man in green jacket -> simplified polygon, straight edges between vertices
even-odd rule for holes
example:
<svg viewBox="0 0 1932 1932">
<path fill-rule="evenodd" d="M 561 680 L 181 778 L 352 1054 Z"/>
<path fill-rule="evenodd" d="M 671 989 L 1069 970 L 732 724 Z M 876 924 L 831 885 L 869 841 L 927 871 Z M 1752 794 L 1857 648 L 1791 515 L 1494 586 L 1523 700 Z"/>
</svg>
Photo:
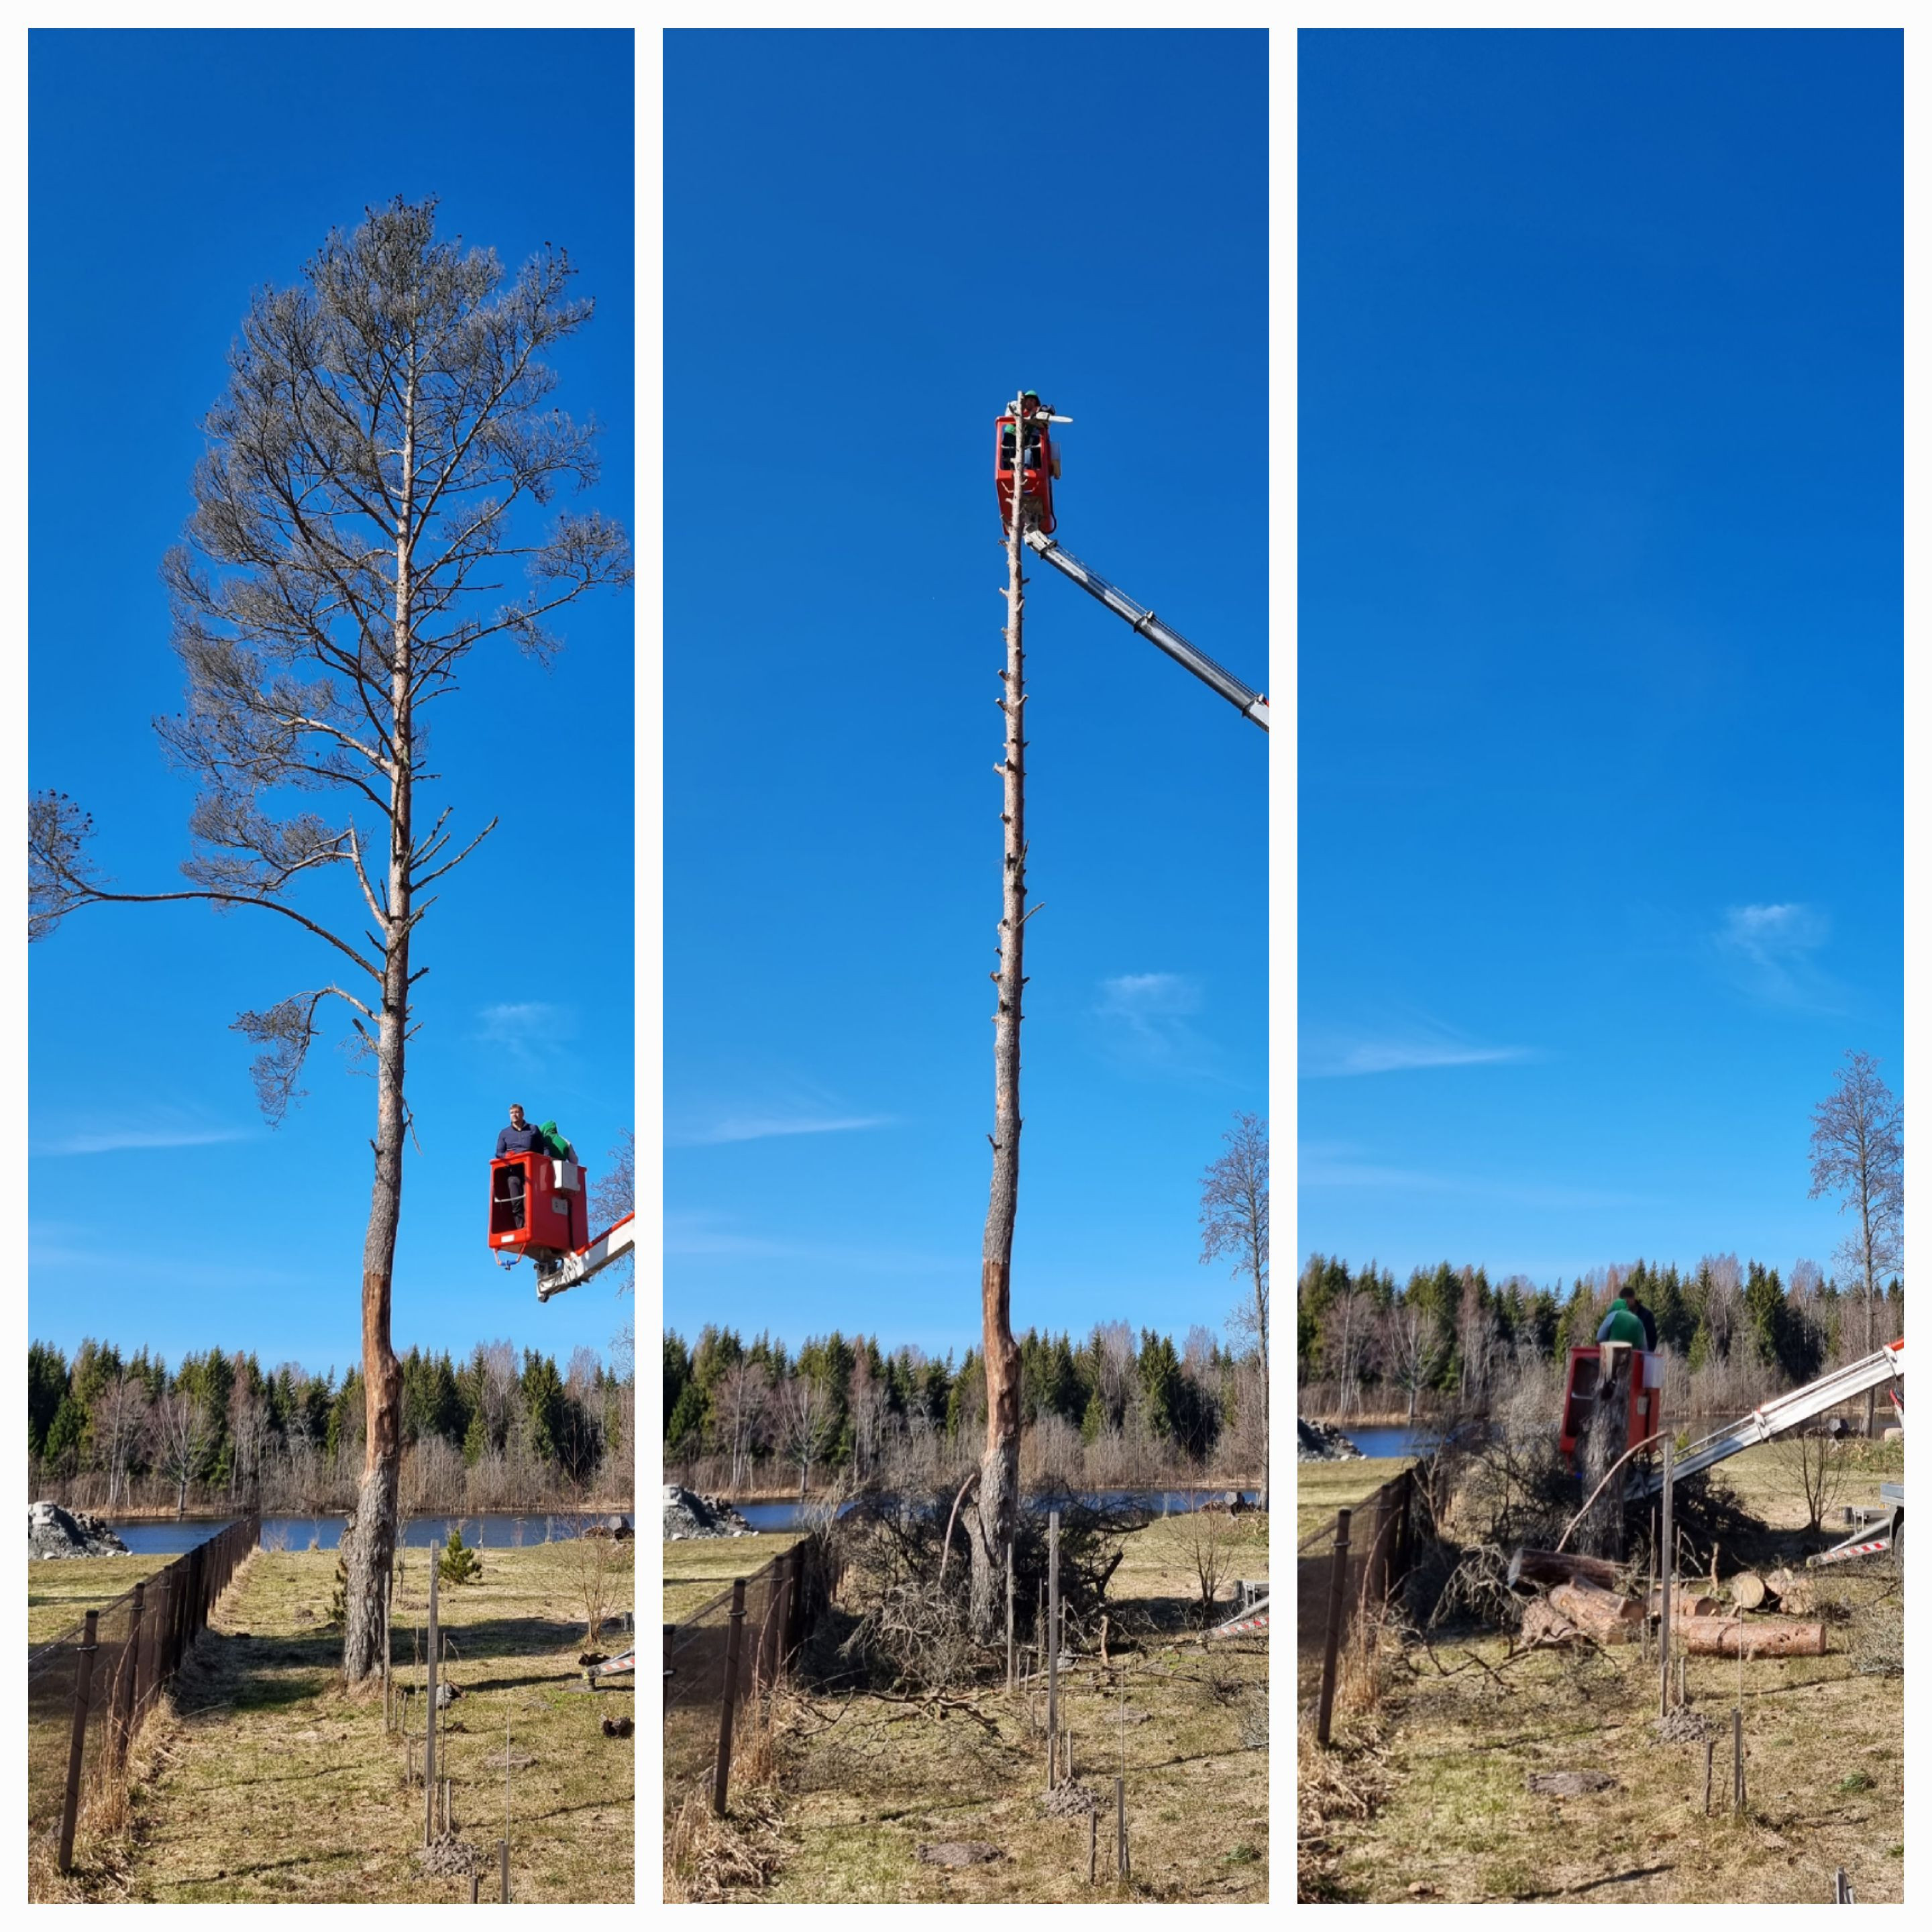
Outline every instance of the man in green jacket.
<svg viewBox="0 0 1932 1932">
<path fill-rule="evenodd" d="M 1612 1302 L 1596 1334 L 1596 1342 L 1628 1343 L 1641 1352 L 1646 1348 L 1647 1339 L 1642 1322 L 1621 1294 Z"/>
</svg>

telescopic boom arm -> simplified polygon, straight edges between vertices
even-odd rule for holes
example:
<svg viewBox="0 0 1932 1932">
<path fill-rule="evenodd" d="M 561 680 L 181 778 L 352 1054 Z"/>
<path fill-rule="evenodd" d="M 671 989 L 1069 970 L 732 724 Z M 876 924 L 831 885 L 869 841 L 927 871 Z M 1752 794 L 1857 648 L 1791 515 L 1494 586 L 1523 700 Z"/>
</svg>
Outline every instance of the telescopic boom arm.
<svg viewBox="0 0 1932 1932">
<path fill-rule="evenodd" d="M 548 1270 L 539 1267 L 537 1282 L 538 1298 L 540 1302 L 580 1283 L 632 1251 L 634 1243 L 634 1216 L 627 1215 L 583 1248 L 565 1255 Z"/>
<path fill-rule="evenodd" d="M 1904 1344 L 1902 1339 L 1828 1373 L 1803 1387 L 1767 1402 L 1739 1420 L 1702 1438 L 1674 1460 L 1672 1484 L 1815 1418 L 1832 1407 L 1870 1390 L 1904 1378 Z M 1637 1488 L 1639 1496 L 1654 1495 L 1663 1487 L 1660 1472 L 1652 1472 Z"/>
<path fill-rule="evenodd" d="M 1269 728 L 1269 708 L 1265 696 L 1256 693 L 1142 607 L 1036 529 L 1028 529 L 1024 538 L 1029 548 L 1130 624 L 1130 627 L 1221 694 L 1265 731 Z"/>
</svg>

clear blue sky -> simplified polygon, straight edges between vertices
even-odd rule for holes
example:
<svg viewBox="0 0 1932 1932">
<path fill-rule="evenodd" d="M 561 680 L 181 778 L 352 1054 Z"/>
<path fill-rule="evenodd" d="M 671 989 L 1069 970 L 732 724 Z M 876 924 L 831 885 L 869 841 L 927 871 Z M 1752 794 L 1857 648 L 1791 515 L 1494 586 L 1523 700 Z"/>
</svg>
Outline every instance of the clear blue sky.
<svg viewBox="0 0 1932 1932">
<path fill-rule="evenodd" d="M 633 43 L 630 33 L 40 32 L 31 37 L 31 783 L 67 790 L 95 815 L 97 860 L 125 890 L 170 890 L 186 850 L 190 784 L 166 768 L 149 719 L 178 710 L 181 684 L 158 566 L 185 520 L 202 416 L 224 388 L 226 354 L 255 287 L 292 284 L 328 232 L 395 194 L 442 196 L 441 221 L 514 268 L 547 241 L 569 248 L 598 315 L 557 357 L 563 406 L 604 424 L 603 482 L 584 502 L 633 521 Z M 92 908 L 31 951 L 30 1322 L 34 1334 L 71 1348 L 86 1333 L 167 1354 L 220 1346 L 341 1370 L 358 1357 L 361 1252 L 369 1199 L 374 1088 L 327 1047 L 310 1058 L 308 1100 L 272 1133 L 257 1115 L 236 1014 L 317 983 L 314 944 L 272 916 L 191 906 Z M 564 614 L 567 647 L 548 673 L 505 649 L 479 652 L 437 727 L 441 803 L 470 828 L 500 813 L 500 829 L 448 880 L 416 942 L 422 1034 L 411 1051 L 410 1085 L 423 1151 L 408 1153 L 394 1298 L 394 1341 L 458 1350 L 499 1335 L 544 1350 L 607 1346 L 632 1307 L 596 1282 L 538 1309 L 529 1268 L 500 1274 L 484 1244 L 488 1160 L 508 1100 L 559 1121 L 594 1168 L 633 1114 L 633 604 L 628 595 L 602 592 Z M 548 917 L 513 910 L 533 880 Z"/>
<path fill-rule="evenodd" d="M 1807 1196 L 1809 1117 L 1847 1048 L 1870 1051 L 1902 1086 L 1901 41 L 1898 33 L 1304 33 L 1300 39 L 1300 1247 L 1407 1269 L 1446 1258 L 1546 1279 L 1638 1256 L 1693 1263 L 1706 1250 L 1828 1264 L 1844 1223 Z"/>
<path fill-rule="evenodd" d="M 1268 365 L 1266 38 L 1260 33 L 682 33 L 666 42 L 665 1321 L 690 1336 L 707 1319 L 796 1340 L 838 1327 L 943 1352 L 975 1346 L 992 1102 L 991 971 L 999 902 L 1002 554 L 992 475 L 992 419 L 1022 386 L 1072 416 L 1058 502 L 1064 542 L 1253 683 L 1266 682 Z M 1016 1327 L 1220 1324 L 1237 1291 L 1196 1258 L 1198 1179 L 1238 1109 L 1267 1110 L 1266 740 L 1229 706 L 1042 566 L 1028 597 L 1030 886 L 1022 1170 L 1012 1298 Z"/>
</svg>

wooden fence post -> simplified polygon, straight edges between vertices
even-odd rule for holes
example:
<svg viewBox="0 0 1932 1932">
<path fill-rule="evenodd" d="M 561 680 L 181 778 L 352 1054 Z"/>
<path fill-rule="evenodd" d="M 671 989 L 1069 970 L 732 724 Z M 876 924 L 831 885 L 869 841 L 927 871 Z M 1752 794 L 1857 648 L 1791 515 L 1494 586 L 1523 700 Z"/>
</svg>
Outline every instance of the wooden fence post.
<svg viewBox="0 0 1932 1932">
<path fill-rule="evenodd" d="M 145 1582 L 134 1584 L 128 1634 L 122 1647 L 115 1682 L 112 1753 L 116 1765 L 125 1763 L 132 1733 L 135 1691 L 144 1606 Z"/>
<path fill-rule="evenodd" d="M 1015 1612 L 1015 1589 L 1012 1540 L 1009 1538 L 1006 1546 L 1006 1688 L 1010 1697 L 1013 1691 L 1016 1672 Z"/>
<path fill-rule="evenodd" d="M 77 1654 L 74 1700 L 68 1762 L 58 1847 L 58 1869 L 64 1875 L 71 1870 L 73 1844 L 76 1825 L 93 1661 L 97 1645 L 98 1611 L 90 1610 L 85 1613 L 82 1643 Z"/>
<path fill-rule="evenodd" d="M 1337 1511 L 1331 1570 L 1317 1728 L 1318 1742 L 1324 1746 L 1330 1742 L 1341 1628 L 1346 1613 L 1350 1510 L 1344 1508 Z"/>
<path fill-rule="evenodd" d="M 734 1714 L 746 1610 L 746 1580 L 742 1577 L 734 1580 L 713 1797 L 714 1814 L 723 1817 L 727 1810 Z M 505 1856 L 507 1881 L 507 1844 Z"/>
<path fill-rule="evenodd" d="M 1049 1512 L 1048 1531 L 1048 1728 L 1047 1786 L 1049 1795 L 1054 1789 L 1058 1733 L 1058 1673 L 1060 1604 L 1058 1571 L 1059 1511 Z"/>
<path fill-rule="evenodd" d="M 1661 1589 L 1659 1633 L 1660 1663 L 1660 1718 L 1668 1716 L 1670 1706 L 1670 1653 L 1672 1591 L 1674 1566 L 1669 1551 L 1673 1534 L 1673 1442 L 1667 1435 L 1662 1448 L 1662 1534 L 1664 1549 L 1660 1565 Z"/>
</svg>

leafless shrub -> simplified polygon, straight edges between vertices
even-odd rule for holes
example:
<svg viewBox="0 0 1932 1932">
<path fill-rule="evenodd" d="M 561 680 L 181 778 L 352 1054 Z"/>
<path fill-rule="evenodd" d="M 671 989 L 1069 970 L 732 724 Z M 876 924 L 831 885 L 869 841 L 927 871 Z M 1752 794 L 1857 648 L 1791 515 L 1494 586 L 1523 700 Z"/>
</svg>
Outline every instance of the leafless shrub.
<svg viewBox="0 0 1932 1932">
<path fill-rule="evenodd" d="M 1814 1533 L 1820 1527 L 1827 1511 L 1844 1492 L 1847 1462 L 1839 1444 L 1821 1431 L 1791 1432 L 1774 1443 L 1772 1452 L 1780 1474 L 1790 1490 L 1803 1502 L 1808 1513 L 1807 1531 Z"/>
<path fill-rule="evenodd" d="M 582 1609 L 586 1622 L 586 1647 L 595 1648 L 604 1624 L 628 1606 L 634 1565 L 634 1542 L 631 1540 L 586 1534 L 586 1530 L 604 1526 L 586 1517 L 573 1526 L 575 1533 L 562 1546 L 567 1552 L 566 1568 L 572 1598 Z"/>
</svg>

